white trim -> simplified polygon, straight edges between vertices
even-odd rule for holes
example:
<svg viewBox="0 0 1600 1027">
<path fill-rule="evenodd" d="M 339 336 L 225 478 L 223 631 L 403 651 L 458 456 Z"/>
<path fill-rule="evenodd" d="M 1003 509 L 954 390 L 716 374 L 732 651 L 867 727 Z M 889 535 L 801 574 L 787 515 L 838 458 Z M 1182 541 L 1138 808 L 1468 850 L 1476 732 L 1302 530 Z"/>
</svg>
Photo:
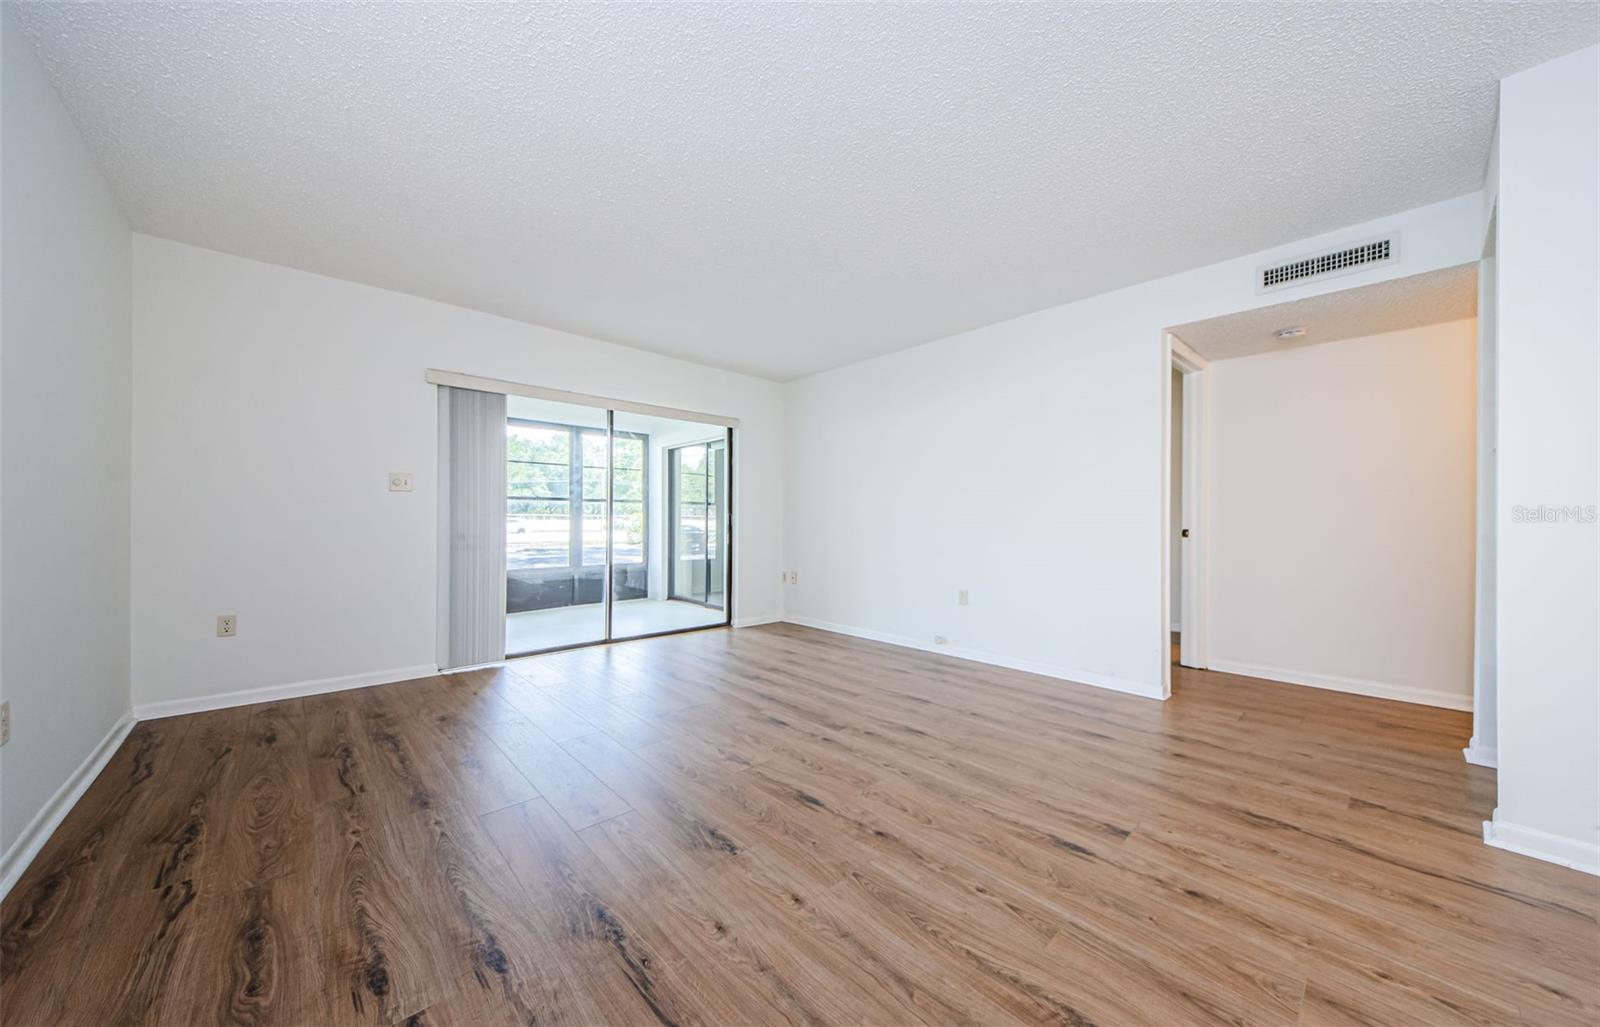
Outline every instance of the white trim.
<svg viewBox="0 0 1600 1027">
<path fill-rule="evenodd" d="M 739 427 L 739 419 L 731 417 L 537 386 L 429 368 L 426 373 L 426 380 L 433 384 L 551 401 L 734 428 Z"/>
<path fill-rule="evenodd" d="M 1484 840 L 1487 845 L 1594 875 L 1600 876 L 1600 844 L 1573 839 L 1536 829 L 1499 820 L 1496 809 L 1495 819 L 1484 821 Z"/>
<path fill-rule="evenodd" d="M 1209 667 L 1211 671 L 1265 679 L 1273 681 L 1377 698 L 1463 711 L 1471 711 L 1472 697 L 1439 691 L 1338 676 L 1297 671 L 1233 661 L 1211 660 Z"/>
<path fill-rule="evenodd" d="M 1473 739 L 1467 751 L 1467 762 L 1482 763 L 1471 752 L 1488 752 L 1488 766 L 1495 766 L 1497 731 L 1497 547 L 1498 487 L 1497 442 L 1498 432 L 1496 306 L 1497 264 L 1492 254 L 1497 222 L 1497 208 L 1491 207 L 1486 231 L 1488 251 L 1478 265 L 1478 310 L 1476 330 L 1476 509 L 1474 578 L 1473 673 L 1474 710 Z M 1478 744 L 1481 736 L 1488 744 Z"/>
<path fill-rule="evenodd" d="M 98 744 L 39 811 L 0 859 L 0 899 L 7 895 L 93 781 L 101 772 L 137 722 L 132 710 L 122 714 Z"/>
<path fill-rule="evenodd" d="M 1182 435 L 1183 519 L 1191 529 L 1190 544 L 1183 548 L 1180 618 L 1187 627 L 1180 639 L 1180 661 L 1184 666 L 1202 668 L 1210 667 L 1211 636 L 1210 625 L 1210 547 L 1211 379 L 1209 369 L 1202 367 L 1183 374 L 1185 426 Z"/>
<path fill-rule="evenodd" d="M 1160 467 L 1161 471 L 1159 524 L 1161 541 L 1159 564 L 1159 592 L 1161 603 L 1161 622 L 1165 626 L 1158 654 L 1170 652 L 1170 629 L 1165 629 L 1171 618 L 1173 569 L 1170 554 L 1173 536 L 1171 483 L 1173 455 L 1172 438 L 1172 408 L 1173 400 L 1172 383 L 1174 367 L 1173 347 L 1179 341 L 1172 333 L 1163 332 L 1162 347 L 1166 362 L 1163 372 L 1161 395 Z M 1164 699 L 1171 696 L 1171 659 L 1162 655 L 1158 658 L 1160 695 Z"/>
<path fill-rule="evenodd" d="M 1209 531 L 1210 385 L 1209 362 L 1176 334 L 1163 331 L 1163 403 L 1161 445 L 1161 569 L 1160 586 L 1163 632 L 1158 651 L 1163 696 L 1171 694 L 1170 631 L 1180 631 L 1180 664 L 1186 667 L 1203 668 L 1209 667 Z M 1180 547 L 1181 573 L 1179 581 L 1179 626 L 1170 624 L 1173 582 L 1170 554 L 1173 534 L 1171 480 L 1174 455 L 1171 438 L 1172 370 L 1181 372 L 1184 422 L 1180 434 L 1182 449 L 1182 521 L 1191 533 Z"/>
<path fill-rule="evenodd" d="M 776 614 L 760 615 L 735 619 L 731 625 L 735 628 L 746 628 L 782 622 L 783 617 Z"/>
<path fill-rule="evenodd" d="M 1166 336 L 1169 343 L 1171 363 L 1176 364 L 1179 370 L 1186 374 L 1206 370 L 1210 362 L 1191 347 L 1175 334 L 1167 331 Z"/>
<path fill-rule="evenodd" d="M 936 654 L 1040 675 L 1151 699 L 1165 699 L 1159 690 L 1125 679 L 1028 660 L 1017 659 L 979 650 L 920 642 L 909 637 L 787 614 L 781 620 L 797 625 Z"/>
<path fill-rule="evenodd" d="M 1494 769 L 1498 767 L 1497 758 L 1497 748 L 1490 746 L 1483 746 L 1475 733 L 1469 741 L 1469 745 L 1462 750 L 1463 756 L 1467 763 Z"/>
<path fill-rule="evenodd" d="M 1177 621 L 1173 621 L 1170 626 L 1170 632 L 1181 634 L 1181 624 Z"/>
<path fill-rule="evenodd" d="M 135 705 L 132 712 L 141 721 L 329 693 L 433 676 L 442 673 L 431 663 L 378 671 L 181 699 L 167 700 Z"/>
</svg>

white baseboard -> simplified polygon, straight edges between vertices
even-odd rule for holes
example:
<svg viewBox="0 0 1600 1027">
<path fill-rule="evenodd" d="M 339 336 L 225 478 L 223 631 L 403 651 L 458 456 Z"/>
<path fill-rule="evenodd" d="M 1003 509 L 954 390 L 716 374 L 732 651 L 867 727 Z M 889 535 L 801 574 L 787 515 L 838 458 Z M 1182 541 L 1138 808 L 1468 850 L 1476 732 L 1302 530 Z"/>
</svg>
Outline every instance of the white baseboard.
<svg viewBox="0 0 1600 1027">
<path fill-rule="evenodd" d="M 121 716 L 97 745 L 34 817 L 0 859 L 0 899 L 7 894 L 104 767 L 136 724 L 135 714 L 130 710 Z"/>
<path fill-rule="evenodd" d="M 1371 697 L 1464 711 L 1472 710 L 1472 697 L 1387 683 L 1305 672 L 1232 661 L 1221 661 L 1213 658 L 1209 663 L 1209 670 Z"/>
<path fill-rule="evenodd" d="M 1497 748 L 1490 746 L 1486 746 L 1480 743 L 1475 734 L 1469 741 L 1469 745 L 1462 750 L 1464 759 L 1468 763 L 1493 769 L 1497 767 Z"/>
<path fill-rule="evenodd" d="M 426 664 L 358 674 L 182 699 L 160 701 L 134 705 L 133 714 L 140 720 L 148 720 L 354 689 L 437 675 L 441 672 L 434 665 Z"/>
<path fill-rule="evenodd" d="M 1500 820 L 1496 809 L 1495 819 L 1484 821 L 1484 841 L 1488 845 L 1525 856 L 1564 866 L 1600 877 L 1600 844 L 1566 837 Z"/>
<path fill-rule="evenodd" d="M 1173 633 L 1181 633 L 1181 624 L 1177 622 L 1172 622 L 1169 630 Z"/>
<path fill-rule="evenodd" d="M 1160 684 L 1149 686 L 1117 677 L 1072 669 L 1036 661 L 1017 659 L 979 650 L 927 643 L 904 636 L 787 614 L 781 618 L 784 622 L 864 639 L 1064 680 L 1073 683 L 1088 685 L 1147 698 L 1162 699 Z"/>
<path fill-rule="evenodd" d="M 771 614 L 769 615 L 758 615 L 741 618 L 736 618 L 733 622 L 733 628 L 746 628 L 781 622 L 783 618 L 779 615 Z"/>
</svg>

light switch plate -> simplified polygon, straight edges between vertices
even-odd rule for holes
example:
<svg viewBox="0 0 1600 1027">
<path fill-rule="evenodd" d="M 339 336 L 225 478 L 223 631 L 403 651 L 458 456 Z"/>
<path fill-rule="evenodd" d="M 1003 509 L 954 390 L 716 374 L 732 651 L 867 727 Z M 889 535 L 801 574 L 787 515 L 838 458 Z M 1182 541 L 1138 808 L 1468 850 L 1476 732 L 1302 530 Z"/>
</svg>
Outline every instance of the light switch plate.
<svg viewBox="0 0 1600 1027">
<path fill-rule="evenodd" d="M 389 477 L 389 492 L 409 492 L 413 490 L 412 476 L 410 472 L 390 472 Z"/>
</svg>

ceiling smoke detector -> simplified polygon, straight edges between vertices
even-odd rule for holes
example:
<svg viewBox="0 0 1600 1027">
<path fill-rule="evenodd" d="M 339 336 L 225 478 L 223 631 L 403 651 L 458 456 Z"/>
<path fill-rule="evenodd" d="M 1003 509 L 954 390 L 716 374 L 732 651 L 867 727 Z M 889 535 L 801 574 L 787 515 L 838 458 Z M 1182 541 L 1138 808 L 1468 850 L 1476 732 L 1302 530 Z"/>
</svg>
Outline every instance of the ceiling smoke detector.
<svg viewBox="0 0 1600 1027">
<path fill-rule="evenodd" d="M 1307 334 L 1307 328 L 1302 325 L 1298 325 L 1281 328 L 1273 333 L 1274 338 L 1283 341 L 1301 338 Z"/>
</svg>

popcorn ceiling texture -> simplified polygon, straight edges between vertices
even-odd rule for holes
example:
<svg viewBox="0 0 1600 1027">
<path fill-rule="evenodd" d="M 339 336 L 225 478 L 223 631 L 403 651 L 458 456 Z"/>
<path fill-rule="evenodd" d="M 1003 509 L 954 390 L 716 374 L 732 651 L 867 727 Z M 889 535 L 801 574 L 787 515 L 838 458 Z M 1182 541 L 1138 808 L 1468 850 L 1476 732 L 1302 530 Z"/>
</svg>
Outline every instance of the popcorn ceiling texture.
<svg viewBox="0 0 1600 1027">
<path fill-rule="evenodd" d="M 1208 360 L 1214 361 L 1387 333 L 1474 317 L 1477 312 L 1477 265 L 1469 264 L 1362 286 L 1356 286 L 1300 300 L 1289 300 L 1292 289 L 1283 293 L 1286 302 L 1174 327 L 1170 330 Z M 1272 338 L 1277 329 L 1301 324 L 1308 329 L 1306 337 L 1286 341 Z"/>
<path fill-rule="evenodd" d="M 1500 77 L 1596 40 L 1596 5 L 1212 4 L 299 4 L 16 3 L 15 10 L 137 230 L 784 380 L 998 320 L 1468 192 L 1481 185 Z"/>
</svg>

